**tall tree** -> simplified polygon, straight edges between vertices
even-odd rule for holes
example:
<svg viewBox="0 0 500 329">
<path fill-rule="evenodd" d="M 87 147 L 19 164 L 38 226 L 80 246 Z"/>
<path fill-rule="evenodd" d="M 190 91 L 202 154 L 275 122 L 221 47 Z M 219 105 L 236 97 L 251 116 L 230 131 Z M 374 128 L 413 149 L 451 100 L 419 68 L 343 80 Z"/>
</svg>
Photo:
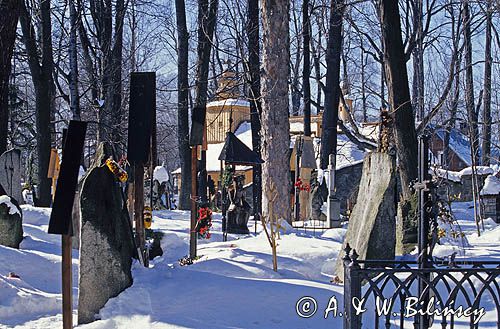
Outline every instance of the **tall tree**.
<svg viewBox="0 0 500 329">
<path fill-rule="evenodd" d="M 92 92 L 96 94 L 94 100 L 99 107 L 97 115 L 98 125 L 98 140 L 113 142 L 117 146 L 116 150 L 121 153 L 124 145 L 123 124 L 125 122 L 122 104 L 122 74 L 123 28 L 126 6 L 124 0 L 113 1 L 109 0 L 89 0 L 89 7 L 93 24 L 79 24 L 79 31 L 85 63 L 84 67 L 88 75 L 93 81 L 97 81 L 96 85 L 92 85 Z M 96 44 L 91 44 L 95 37 Z M 89 29 L 88 36 L 85 26 Z"/>
<path fill-rule="evenodd" d="M 198 0 L 198 35 L 197 58 L 196 72 L 195 89 L 195 98 L 192 118 L 196 117 L 195 110 L 204 114 L 199 116 L 205 119 L 206 109 L 206 105 L 208 98 L 208 76 L 209 72 L 210 56 L 215 28 L 218 8 L 218 0 Z M 201 182 L 199 188 L 199 195 L 204 202 L 207 198 L 206 194 L 206 151 L 202 151 L 201 166 L 198 171 L 200 175 Z"/>
<path fill-rule="evenodd" d="M 248 67 L 250 83 L 250 109 L 252 136 L 252 143 L 253 149 L 257 154 L 261 155 L 261 122 L 260 118 L 261 114 L 260 85 L 260 60 L 259 56 L 260 52 L 259 35 L 259 0 L 248 0 L 247 18 L 248 52 Z M 262 211 L 262 168 L 260 164 L 253 167 L 253 186 L 252 184 L 254 216 L 260 216 Z M 256 217 L 256 220 L 260 219 Z"/>
<path fill-rule="evenodd" d="M 122 104 L 122 74 L 123 52 L 123 40 L 124 22 L 126 10 L 126 6 L 124 0 L 116 0 L 115 5 L 114 43 L 111 52 L 111 63 L 112 67 L 111 72 L 111 83 L 109 87 L 107 99 L 112 101 L 110 105 L 113 120 L 112 123 L 112 141 L 117 147 L 118 152 L 120 153 L 124 151 L 124 147 L 125 137 L 124 133 L 125 129 L 124 124 L 126 122 L 125 115 Z M 152 124 L 156 127 L 156 122 Z"/>
<path fill-rule="evenodd" d="M 182 177 L 182 181 L 179 199 L 179 209 L 184 210 L 189 210 L 191 204 L 190 200 L 191 178 L 191 156 L 189 142 L 189 108 L 188 104 L 189 100 L 188 61 L 188 40 L 189 36 L 187 28 L 185 2 L 184 0 L 175 0 L 176 9 L 178 49 L 177 50 L 178 61 L 177 65 L 178 75 L 177 83 L 178 109 L 177 113 L 178 145 Z"/>
<path fill-rule="evenodd" d="M 487 0 L 485 12 L 486 16 L 485 54 L 484 75 L 484 84 L 483 88 L 484 92 L 483 97 L 483 120 L 484 124 L 483 128 L 482 145 L 482 151 L 481 156 L 483 165 L 490 165 L 491 149 L 491 124 L 492 116 L 491 118 L 492 78 L 492 54 L 491 50 L 492 38 L 492 22 L 493 8 L 491 0 Z"/>
<path fill-rule="evenodd" d="M 9 80 L 12 64 L 12 57 L 16 35 L 16 28 L 19 16 L 20 2 L 22 0 L 0 0 L 0 12 L 2 13 L 0 16 L 0 154 L 6 151 L 7 147 L 8 126 L 9 118 L 8 107 L 9 99 Z"/>
<path fill-rule="evenodd" d="M 326 56 L 327 66 L 324 111 L 322 121 L 323 131 L 322 136 L 320 158 L 320 165 L 323 170 L 328 167 L 330 154 L 336 154 L 337 144 L 338 111 L 340 99 L 340 67 L 342 48 L 342 25 L 343 15 L 345 7 L 344 0 L 332 0 L 330 10 L 329 33 L 327 45 L 327 52 Z"/>
<path fill-rule="evenodd" d="M 399 167 L 402 190 L 404 200 L 410 200 L 413 194 L 410 185 L 416 179 L 418 174 L 417 167 L 417 142 L 415 126 L 415 120 L 411 102 L 406 64 L 405 52 L 403 45 L 399 9 L 397 1 L 389 0 L 380 0 L 379 11 L 382 29 L 382 34 L 384 57 L 384 71 L 386 77 L 389 101 L 394 118 L 394 130 L 395 144 L 399 161 Z"/>
<path fill-rule="evenodd" d="M 261 0 L 263 39 L 261 82 L 262 106 L 262 152 L 264 163 L 262 167 L 262 180 L 267 183 L 263 185 L 263 215 L 267 216 L 271 213 L 278 218 L 291 222 L 290 191 L 289 137 L 289 125 L 284 123 L 288 122 L 289 108 L 288 79 L 290 75 L 289 62 L 290 57 L 289 18 L 289 0 Z M 271 193 L 276 194 L 271 197 Z"/>
<path fill-rule="evenodd" d="M 478 117 L 475 107 L 474 98 L 473 67 L 471 31 L 471 24 L 470 5 L 468 0 L 464 0 L 463 5 L 463 25 L 465 60 L 465 103 L 469 127 L 469 136 L 471 144 L 472 156 L 471 160 L 473 165 L 477 165 L 479 146 Z"/>
<path fill-rule="evenodd" d="M 302 9 L 302 23 L 303 45 L 303 81 L 302 85 L 304 101 L 304 136 L 311 136 L 311 101 L 310 78 L 311 67 L 310 58 L 310 29 L 309 0 L 303 0 Z"/>
<path fill-rule="evenodd" d="M 413 0 L 412 4 L 413 14 L 413 26 L 415 38 L 415 43 L 412 54 L 413 60 L 413 76 L 412 89 L 413 103 L 417 117 L 421 121 L 424 117 L 424 65 L 423 28 L 423 0 Z"/>
<path fill-rule="evenodd" d="M 68 5 L 69 5 L 70 19 L 70 27 L 69 50 L 69 55 L 70 71 L 69 78 L 70 100 L 70 107 L 72 114 L 73 120 L 80 120 L 81 118 L 79 97 L 78 80 L 77 39 L 77 33 L 79 21 L 77 16 L 77 12 L 74 0 L 69 0 Z"/>
<path fill-rule="evenodd" d="M 205 112 L 208 95 L 208 77 L 213 35 L 214 35 L 218 5 L 218 0 L 198 0 L 198 36 L 197 59 L 195 89 L 195 96 L 194 107 L 203 109 Z"/>
<path fill-rule="evenodd" d="M 53 76 L 54 67 L 53 58 L 51 16 L 51 5 L 49 0 L 40 2 L 39 16 L 40 22 L 36 24 L 39 30 L 35 34 L 35 29 L 31 20 L 32 15 L 28 10 L 24 2 L 21 2 L 21 8 L 20 19 L 24 42 L 26 49 L 30 71 L 35 91 L 36 119 L 37 165 L 38 199 L 37 205 L 48 207 L 51 203 L 51 181 L 47 176 L 49 164 L 51 144 L 51 115 L 54 111 L 55 91 Z"/>
</svg>

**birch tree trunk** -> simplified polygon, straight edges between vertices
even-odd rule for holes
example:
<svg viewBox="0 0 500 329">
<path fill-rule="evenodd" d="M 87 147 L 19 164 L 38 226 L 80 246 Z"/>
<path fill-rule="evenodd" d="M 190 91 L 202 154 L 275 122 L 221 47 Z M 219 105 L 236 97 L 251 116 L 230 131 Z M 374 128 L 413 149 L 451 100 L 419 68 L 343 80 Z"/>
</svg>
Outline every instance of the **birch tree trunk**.
<svg viewBox="0 0 500 329">
<path fill-rule="evenodd" d="M 6 151 L 7 147 L 8 126 L 9 118 L 9 81 L 12 65 L 11 61 L 16 37 L 16 30 L 19 14 L 20 0 L 0 0 L 0 12 L 2 13 L 0 16 L 0 154 Z"/>
<path fill-rule="evenodd" d="M 289 0 L 261 0 L 263 36 L 263 60 L 261 80 L 262 108 L 262 152 L 264 163 L 262 167 L 263 191 L 263 215 L 267 217 L 270 213 L 291 223 L 290 182 L 289 146 L 290 140 L 288 119 L 289 111 L 288 81 L 290 76 L 289 65 L 290 56 L 289 21 Z M 270 186 L 274 186 L 274 192 L 276 196 L 273 203 L 270 197 Z"/>
</svg>

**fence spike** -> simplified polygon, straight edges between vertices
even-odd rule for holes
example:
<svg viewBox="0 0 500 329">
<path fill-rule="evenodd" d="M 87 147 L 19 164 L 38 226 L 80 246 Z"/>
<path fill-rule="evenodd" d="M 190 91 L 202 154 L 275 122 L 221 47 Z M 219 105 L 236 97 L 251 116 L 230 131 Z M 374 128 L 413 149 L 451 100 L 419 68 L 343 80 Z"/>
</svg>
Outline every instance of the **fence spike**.
<svg viewBox="0 0 500 329">
<path fill-rule="evenodd" d="M 349 264 L 351 261 L 350 253 L 352 249 L 349 244 L 350 243 L 346 243 L 346 245 L 344 249 L 345 253 L 344 257 L 341 259 L 343 260 L 345 264 Z"/>
</svg>

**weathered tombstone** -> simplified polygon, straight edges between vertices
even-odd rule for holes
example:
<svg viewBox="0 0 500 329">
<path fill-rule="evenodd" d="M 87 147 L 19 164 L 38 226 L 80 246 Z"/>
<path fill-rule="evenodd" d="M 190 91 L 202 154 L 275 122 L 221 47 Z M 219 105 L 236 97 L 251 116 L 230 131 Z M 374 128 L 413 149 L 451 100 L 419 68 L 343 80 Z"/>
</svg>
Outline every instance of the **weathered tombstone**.
<svg viewBox="0 0 500 329">
<path fill-rule="evenodd" d="M 0 191 L 0 245 L 2 245 L 14 248 L 19 248 L 19 245 L 23 238 L 22 219 L 22 212 L 17 201 L 13 199 L 6 195 L 1 195 L 2 193 Z"/>
<path fill-rule="evenodd" d="M 250 205 L 246 202 L 243 190 L 243 185 L 244 175 L 234 177 L 233 190 L 229 192 L 230 205 L 227 214 L 227 232 L 237 234 L 249 234 L 249 230 L 247 225 L 250 215 L 251 210 Z"/>
<path fill-rule="evenodd" d="M 167 186 L 169 179 L 168 172 L 165 167 L 161 166 L 157 166 L 154 170 L 153 175 L 152 202 L 154 211 L 155 210 L 167 209 L 167 206 L 163 200 L 163 196 L 164 196 L 167 190 Z M 169 202 L 168 197 L 167 195 L 166 200 L 167 205 Z"/>
<path fill-rule="evenodd" d="M 326 183 L 315 180 L 315 176 L 317 176 L 317 172 L 315 172 L 313 177 L 310 181 L 314 182 L 311 187 L 311 196 L 309 200 L 310 215 L 310 219 L 315 221 L 318 220 L 322 221 L 326 221 L 326 215 L 322 212 L 322 208 L 324 203 L 328 196 L 328 192 L 326 187 Z"/>
<path fill-rule="evenodd" d="M 337 259 L 336 268 L 336 274 L 342 281 L 344 272 L 342 259 L 344 255 L 344 250 L 347 242 L 357 252 L 362 260 L 393 260 L 395 256 L 395 228 L 396 224 L 395 220 L 396 212 L 395 200 L 396 186 L 396 167 L 394 157 L 386 153 L 373 152 L 368 154 L 364 159 L 363 174 L 361 179 L 357 201 L 351 215 L 345 240 Z"/>
<path fill-rule="evenodd" d="M 21 186 L 21 182 L 20 159 L 21 151 L 17 149 L 13 149 L 3 153 L 0 157 L 0 185 L 2 185 L 7 195 L 15 199 L 19 204 L 24 204 L 23 200 Z"/>
<path fill-rule="evenodd" d="M 81 217 L 79 291 L 78 316 L 78 324 L 93 322 L 96 316 L 109 299 L 116 296 L 132 284 L 131 268 L 133 253 L 133 243 L 131 235 L 131 231 L 126 213 L 122 192 L 117 179 L 109 169 L 104 165 L 105 161 L 112 153 L 111 147 L 107 144 L 101 144 L 98 149 L 95 164 L 88 172 L 84 179 L 80 197 Z"/>
</svg>

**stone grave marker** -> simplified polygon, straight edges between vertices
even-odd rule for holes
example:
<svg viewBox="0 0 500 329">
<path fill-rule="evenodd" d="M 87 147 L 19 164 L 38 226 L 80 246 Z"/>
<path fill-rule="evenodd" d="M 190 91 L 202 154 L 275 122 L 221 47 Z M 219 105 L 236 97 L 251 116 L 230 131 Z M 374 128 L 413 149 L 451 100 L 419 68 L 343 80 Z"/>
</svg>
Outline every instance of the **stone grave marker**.
<svg viewBox="0 0 500 329">
<path fill-rule="evenodd" d="M 109 299 L 116 296 L 132 284 L 131 265 L 134 251 L 130 228 L 121 189 L 114 174 L 103 164 L 111 153 L 111 147 L 107 144 L 101 144 L 98 150 L 96 162 L 85 177 L 80 195 L 81 230 L 80 237 L 80 262 L 79 285 L 78 324 L 82 324 L 94 321 L 99 311 Z"/>
<path fill-rule="evenodd" d="M 23 200 L 21 186 L 21 178 L 20 161 L 21 151 L 17 149 L 13 149 L 3 153 L 0 157 L 0 185 L 2 185 L 7 195 L 15 199 L 19 204 L 24 204 Z"/>
<path fill-rule="evenodd" d="M 396 186 L 396 167 L 394 157 L 386 153 L 374 152 L 369 154 L 364 158 L 363 171 L 358 196 L 349 221 L 347 233 L 336 263 L 336 274 L 342 281 L 344 273 L 342 259 L 344 255 L 344 250 L 347 242 L 358 253 L 360 260 L 393 260 L 395 256 L 396 234 L 396 204 L 395 200 Z"/>
<path fill-rule="evenodd" d="M 19 248 L 19 245 L 23 238 L 22 217 L 22 212 L 16 200 L 6 195 L 2 195 L 0 191 L 0 244 L 5 246 L 15 248 Z"/>
</svg>

